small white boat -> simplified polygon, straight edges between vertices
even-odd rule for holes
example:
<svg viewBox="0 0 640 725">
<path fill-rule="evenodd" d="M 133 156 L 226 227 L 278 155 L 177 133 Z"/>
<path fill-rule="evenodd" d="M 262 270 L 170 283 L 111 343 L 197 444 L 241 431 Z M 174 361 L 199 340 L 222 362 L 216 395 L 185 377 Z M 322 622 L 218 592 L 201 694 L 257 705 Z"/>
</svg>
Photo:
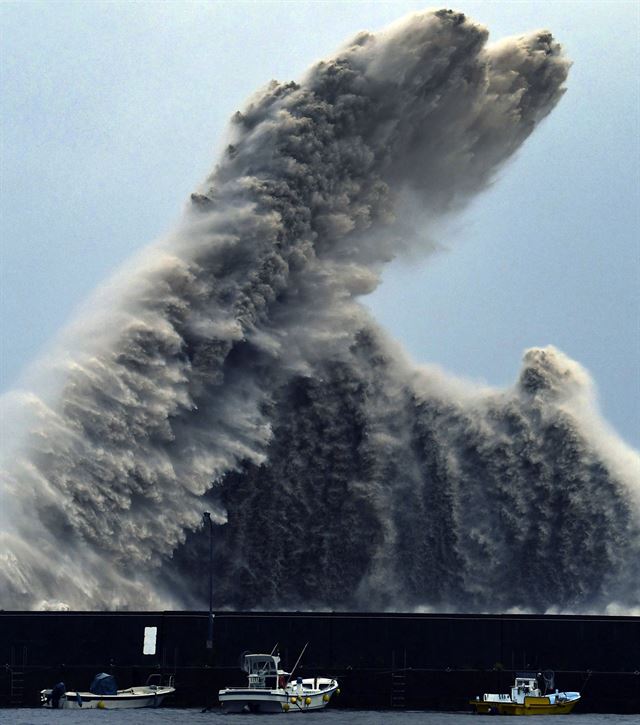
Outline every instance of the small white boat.
<svg viewBox="0 0 640 725">
<path fill-rule="evenodd" d="M 292 679 L 291 674 L 279 668 L 280 656 L 272 654 L 244 654 L 241 667 L 248 676 L 248 686 L 243 688 L 227 687 L 219 691 L 218 695 L 222 710 L 226 713 L 250 712 L 255 713 L 301 712 L 323 709 L 328 705 L 333 695 L 339 694 L 338 683 L 335 679 L 327 677 L 301 678 Z"/>
<path fill-rule="evenodd" d="M 161 675 L 155 674 L 150 676 L 145 685 L 132 687 L 118 691 L 114 677 L 105 673 L 100 673 L 94 678 L 89 691 L 67 691 L 63 682 L 58 683 L 54 688 L 41 691 L 41 702 L 43 707 L 69 709 L 128 709 L 160 706 L 164 698 L 174 692 L 173 677 L 170 677 L 167 684 L 161 684 Z"/>
<path fill-rule="evenodd" d="M 581 699 L 580 692 L 560 692 L 554 688 L 554 674 L 551 670 L 543 673 L 517 673 L 515 682 L 511 689 L 510 693 L 486 693 L 482 696 L 470 701 L 476 713 L 481 714 L 520 715 L 554 715 L 569 714 Z M 538 683 L 539 679 L 544 679 L 544 693 Z"/>
</svg>

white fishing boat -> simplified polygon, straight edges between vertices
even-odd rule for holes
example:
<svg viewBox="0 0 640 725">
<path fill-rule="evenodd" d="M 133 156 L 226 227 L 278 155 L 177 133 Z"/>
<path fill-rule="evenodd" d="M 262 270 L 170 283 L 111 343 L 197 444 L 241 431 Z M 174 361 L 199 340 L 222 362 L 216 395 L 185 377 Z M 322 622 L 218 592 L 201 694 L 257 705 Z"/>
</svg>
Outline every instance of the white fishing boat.
<svg viewBox="0 0 640 725">
<path fill-rule="evenodd" d="M 161 675 L 155 674 L 150 676 L 145 685 L 132 687 L 118 691 L 115 679 L 106 673 L 99 673 L 94 679 L 88 691 L 67 690 L 64 683 L 60 682 L 54 688 L 41 691 L 41 700 L 43 707 L 69 709 L 128 709 L 160 706 L 165 697 L 176 691 L 171 676 L 166 684 L 161 684 Z"/>
<path fill-rule="evenodd" d="M 226 713 L 237 713 L 244 712 L 259 713 L 302 712 L 322 709 L 326 707 L 334 695 L 339 693 L 338 682 L 330 677 L 297 678 L 293 679 L 292 674 L 280 668 L 280 656 L 272 654 L 243 654 L 241 667 L 248 677 L 248 687 L 227 687 L 219 691 L 218 695 L 222 710 Z"/>
<path fill-rule="evenodd" d="M 560 692 L 554 688 L 554 674 L 551 670 L 543 673 L 517 673 L 514 684 L 509 693 L 485 693 L 482 698 L 478 697 L 470 702 L 477 714 L 506 715 L 554 715 L 569 714 L 582 697 L 579 692 Z M 544 692 L 539 685 L 539 680 L 544 680 Z"/>
</svg>

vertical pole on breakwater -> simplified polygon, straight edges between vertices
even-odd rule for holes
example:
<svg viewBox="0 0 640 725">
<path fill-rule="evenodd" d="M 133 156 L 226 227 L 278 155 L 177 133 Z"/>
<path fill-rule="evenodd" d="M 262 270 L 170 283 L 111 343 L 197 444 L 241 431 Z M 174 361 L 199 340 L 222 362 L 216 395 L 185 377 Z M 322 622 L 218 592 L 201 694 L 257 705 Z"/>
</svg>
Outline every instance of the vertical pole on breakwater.
<svg viewBox="0 0 640 725">
<path fill-rule="evenodd" d="M 209 662 L 209 666 L 213 668 L 213 622 L 214 618 L 213 609 L 213 524 L 210 512 L 203 512 L 203 519 L 204 523 L 209 525 L 209 604 L 208 621 L 206 647 L 209 653 L 207 658 Z M 213 705 L 213 691 L 209 692 L 209 688 L 207 688 L 208 695 L 206 704 L 202 712 L 207 712 L 211 710 Z"/>
<path fill-rule="evenodd" d="M 203 512 L 203 520 L 209 524 L 209 603 L 208 626 L 206 646 L 210 651 L 213 647 L 213 622 L 214 618 L 213 609 L 213 524 L 210 512 Z"/>
</svg>

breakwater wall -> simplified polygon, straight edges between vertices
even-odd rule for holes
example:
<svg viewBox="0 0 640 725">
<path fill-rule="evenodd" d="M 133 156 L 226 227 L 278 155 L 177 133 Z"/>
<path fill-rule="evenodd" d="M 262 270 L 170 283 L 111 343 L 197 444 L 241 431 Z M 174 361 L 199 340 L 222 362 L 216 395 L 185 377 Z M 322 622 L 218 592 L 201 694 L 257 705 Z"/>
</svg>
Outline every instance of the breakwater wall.
<svg viewBox="0 0 640 725">
<path fill-rule="evenodd" d="M 39 690 L 62 680 L 69 689 L 86 689 L 97 671 L 113 672 L 121 688 L 143 683 L 152 672 L 175 676 L 177 691 L 170 702 L 175 706 L 217 706 L 216 690 L 227 684 L 244 684 L 245 678 L 238 665 L 242 651 L 269 652 L 277 644 L 285 667 L 291 668 L 305 643 L 310 643 L 296 675 L 328 674 L 339 678 L 342 692 L 335 706 L 360 708 L 467 709 L 469 698 L 487 691 L 507 691 L 517 670 L 555 670 L 557 688 L 583 692 L 580 712 L 640 713 L 640 617 L 501 615 L 311 613 L 297 612 L 215 612 L 213 650 L 206 647 L 208 613 L 204 612 L 32 612 L 0 611 L 0 707 L 33 706 L 39 704 Z M 144 654 L 143 644 L 146 627 L 155 639 Z"/>
</svg>

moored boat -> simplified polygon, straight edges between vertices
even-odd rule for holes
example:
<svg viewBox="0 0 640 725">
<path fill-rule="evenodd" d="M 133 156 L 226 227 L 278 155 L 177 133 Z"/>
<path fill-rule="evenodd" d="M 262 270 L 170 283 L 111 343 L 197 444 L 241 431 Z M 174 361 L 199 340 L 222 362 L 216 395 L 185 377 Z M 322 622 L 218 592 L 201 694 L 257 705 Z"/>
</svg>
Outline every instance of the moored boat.
<svg viewBox="0 0 640 725">
<path fill-rule="evenodd" d="M 272 654 L 243 654 L 241 668 L 248 675 L 248 687 L 227 687 L 219 691 L 218 695 L 221 706 L 225 713 L 251 712 L 256 713 L 301 712 L 322 709 L 328 705 L 332 697 L 339 692 L 337 680 L 329 677 L 302 678 L 298 676 L 294 681 L 292 674 L 280 668 L 280 656 Z"/>
<path fill-rule="evenodd" d="M 99 673 L 94 679 L 88 691 L 67 690 L 63 682 L 58 683 L 53 688 L 41 690 L 41 702 L 43 707 L 58 709 L 128 709 L 160 706 L 165 697 L 176 691 L 171 676 L 167 684 L 161 684 L 161 675 L 155 674 L 150 676 L 145 685 L 132 687 L 122 690 L 118 690 L 114 677 L 105 673 Z"/>
<path fill-rule="evenodd" d="M 554 688 L 554 673 L 549 670 L 544 673 L 517 673 L 515 682 L 511 689 L 510 693 L 500 694 L 486 693 L 481 697 L 469 701 L 476 713 L 483 714 L 518 715 L 554 715 L 569 714 L 582 697 L 579 692 L 560 692 Z M 539 680 L 544 680 L 544 691 L 539 687 Z"/>
</svg>

